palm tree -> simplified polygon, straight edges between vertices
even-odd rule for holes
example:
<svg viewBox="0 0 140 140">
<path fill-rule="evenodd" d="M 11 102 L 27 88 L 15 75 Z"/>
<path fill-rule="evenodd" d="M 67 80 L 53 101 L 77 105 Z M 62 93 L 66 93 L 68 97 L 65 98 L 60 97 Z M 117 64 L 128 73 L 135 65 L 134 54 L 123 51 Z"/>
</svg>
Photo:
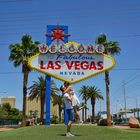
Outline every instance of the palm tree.
<svg viewBox="0 0 140 140">
<path fill-rule="evenodd" d="M 82 121 L 84 121 L 84 112 L 85 108 L 82 108 Z M 81 105 L 83 106 L 84 104 L 82 101 Z"/>
<path fill-rule="evenodd" d="M 119 46 L 118 48 L 119 44 L 117 41 L 108 41 L 106 35 L 104 34 L 102 34 L 98 36 L 96 40 L 96 44 L 103 44 L 105 48 L 105 54 L 109 54 L 112 55 L 116 54 L 120 54 L 121 50 Z M 107 114 L 107 126 L 110 126 L 111 124 L 110 108 L 110 95 L 109 86 L 110 82 L 109 77 L 109 71 L 107 71 L 105 72 L 105 76 L 106 92 L 106 98 Z"/>
<path fill-rule="evenodd" d="M 80 94 L 81 97 L 82 95 L 82 100 L 84 100 L 84 104 L 87 105 L 87 102 L 89 98 L 88 97 L 88 86 L 82 86 L 79 92 Z M 87 109 L 85 107 L 85 122 L 87 119 Z M 83 112 L 82 115 L 83 116 Z M 82 117 L 82 118 L 83 118 L 84 117 Z"/>
<path fill-rule="evenodd" d="M 88 96 L 91 100 L 92 112 L 92 119 L 91 120 L 93 124 L 95 121 L 95 107 L 96 99 L 99 99 L 97 100 L 102 99 L 103 101 L 103 96 L 101 94 L 100 88 L 99 90 L 96 86 L 90 86 L 89 88 L 89 92 Z"/>
<path fill-rule="evenodd" d="M 26 126 L 26 103 L 27 87 L 28 79 L 28 75 L 30 71 L 30 68 L 28 66 L 28 58 L 34 55 L 39 52 L 39 51 L 38 47 L 39 43 L 38 41 L 32 41 L 32 37 L 31 36 L 26 34 L 27 35 L 24 35 L 21 39 L 21 43 L 18 43 L 9 45 L 10 53 L 9 60 L 13 62 L 14 66 L 17 67 L 21 65 L 22 65 L 23 81 L 23 102 L 22 119 L 22 126 Z"/>
<path fill-rule="evenodd" d="M 45 98 L 45 78 L 42 76 L 38 78 L 38 81 L 33 81 L 34 84 L 28 88 L 30 90 L 29 94 L 29 96 L 30 94 L 29 99 L 32 100 L 36 98 L 38 99 L 39 97 L 41 101 L 40 103 L 41 103 L 40 107 L 41 105 L 41 110 L 40 119 L 42 123 L 43 121 L 44 116 L 44 112 Z"/>
<path fill-rule="evenodd" d="M 53 101 L 52 102 L 54 106 L 57 105 L 58 105 L 59 117 L 59 122 L 61 122 L 61 114 L 64 107 L 63 106 L 63 97 L 64 96 L 60 95 L 55 94 L 54 96 L 53 94 Z"/>
<path fill-rule="evenodd" d="M 40 119 L 43 124 L 44 114 L 45 99 L 45 88 L 46 90 L 45 78 L 42 76 L 41 75 L 38 79 L 38 81 L 33 81 L 33 85 L 28 88 L 30 90 L 29 95 L 29 99 L 32 100 L 36 98 L 38 99 L 39 97 L 41 102 L 41 110 Z M 51 82 L 51 95 L 54 95 L 57 91 L 58 93 L 58 89 L 55 84 L 53 80 Z"/>
</svg>

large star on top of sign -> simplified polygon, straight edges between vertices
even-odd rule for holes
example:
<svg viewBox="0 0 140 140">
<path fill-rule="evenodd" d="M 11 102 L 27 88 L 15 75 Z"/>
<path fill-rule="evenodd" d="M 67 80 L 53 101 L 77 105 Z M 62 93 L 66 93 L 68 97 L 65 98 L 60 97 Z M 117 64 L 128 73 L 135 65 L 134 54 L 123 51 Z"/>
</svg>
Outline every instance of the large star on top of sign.
<svg viewBox="0 0 140 140">
<path fill-rule="evenodd" d="M 51 34 L 46 34 L 46 36 L 52 37 L 52 41 L 55 41 L 55 39 L 58 45 L 59 43 L 60 39 L 63 43 L 64 41 L 64 37 L 69 37 L 70 35 L 69 34 L 65 34 L 64 31 L 65 30 L 59 27 L 57 27 L 53 29 Z"/>
</svg>

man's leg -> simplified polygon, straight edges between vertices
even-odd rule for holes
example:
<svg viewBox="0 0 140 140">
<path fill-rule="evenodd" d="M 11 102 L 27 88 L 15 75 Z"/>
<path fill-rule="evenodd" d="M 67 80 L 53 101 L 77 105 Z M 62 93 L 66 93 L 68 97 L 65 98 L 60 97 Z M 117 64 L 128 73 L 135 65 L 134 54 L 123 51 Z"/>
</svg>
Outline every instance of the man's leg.
<svg viewBox="0 0 140 140">
<path fill-rule="evenodd" d="M 70 132 L 71 128 L 72 121 L 70 119 L 67 126 L 67 133 Z"/>
<path fill-rule="evenodd" d="M 74 135 L 70 132 L 71 130 L 72 121 L 70 120 L 67 126 L 67 131 L 66 136 L 69 137 L 73 137 Z"/>
<path fill-rule="evenodd" d="M 65 125 L 67 125 L 69 121 L 69 118 L 68 113 L 66 109 L 64 109 L 64 121 Z"/>
<path fill-rule="evenodd" d="M 73 111 L 72 109 L 69 110 L 67 110 L 68 115 L 69 117 L 69 121 L 67 125 L 67 131 L 66 136 L 69 137 L 73 136 L 75 135 L 71 134 L 71 127 L 73 119 L 73 114 L 74 116 Z"/>
</svg>

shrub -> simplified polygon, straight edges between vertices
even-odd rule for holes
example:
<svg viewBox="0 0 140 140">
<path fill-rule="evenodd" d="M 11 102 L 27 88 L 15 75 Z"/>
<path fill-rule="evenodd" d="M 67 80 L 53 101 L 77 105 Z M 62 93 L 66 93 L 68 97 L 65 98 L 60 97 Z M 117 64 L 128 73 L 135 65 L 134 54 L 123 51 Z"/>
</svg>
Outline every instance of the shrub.
<svg viewBox="0 0 140 140">
<path fill-rule="evenodd" d="M 52 124 L 58 124 L 59 121 L 58 116 L 53 115 L 50 120 Z"/>
</svg>

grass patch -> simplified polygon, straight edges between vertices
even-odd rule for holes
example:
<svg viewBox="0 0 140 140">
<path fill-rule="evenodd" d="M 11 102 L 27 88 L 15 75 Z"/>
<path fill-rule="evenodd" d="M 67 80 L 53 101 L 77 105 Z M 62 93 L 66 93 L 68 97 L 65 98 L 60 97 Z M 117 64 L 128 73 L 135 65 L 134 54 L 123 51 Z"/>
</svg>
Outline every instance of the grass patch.
<svg viewBox="0 0 140 140">
<path fill-rule="evenodd" d="M 44 126 L 37 126 L 21 128 L 13 130 L 6 132 L 0 132 L 0 140 L 64 140 L 68 139 L 79 140 L 117 140 L 139 140 L 140 138 L 140 133 L 138 133 L 138 131 L 128 131 L 120 129 L 109 128 L 105 127 L 97 126 L 91 126 L 93 125 L 85 126 L 80 125 L 78 126 L 73 126 L 72 129 L 73 134 L 75 134 L 75 137 L 73 137 L 69 138 L 65 137 L 66 127 L 64 126 L 57 125 L 48 127 Z"/>
</svg>

